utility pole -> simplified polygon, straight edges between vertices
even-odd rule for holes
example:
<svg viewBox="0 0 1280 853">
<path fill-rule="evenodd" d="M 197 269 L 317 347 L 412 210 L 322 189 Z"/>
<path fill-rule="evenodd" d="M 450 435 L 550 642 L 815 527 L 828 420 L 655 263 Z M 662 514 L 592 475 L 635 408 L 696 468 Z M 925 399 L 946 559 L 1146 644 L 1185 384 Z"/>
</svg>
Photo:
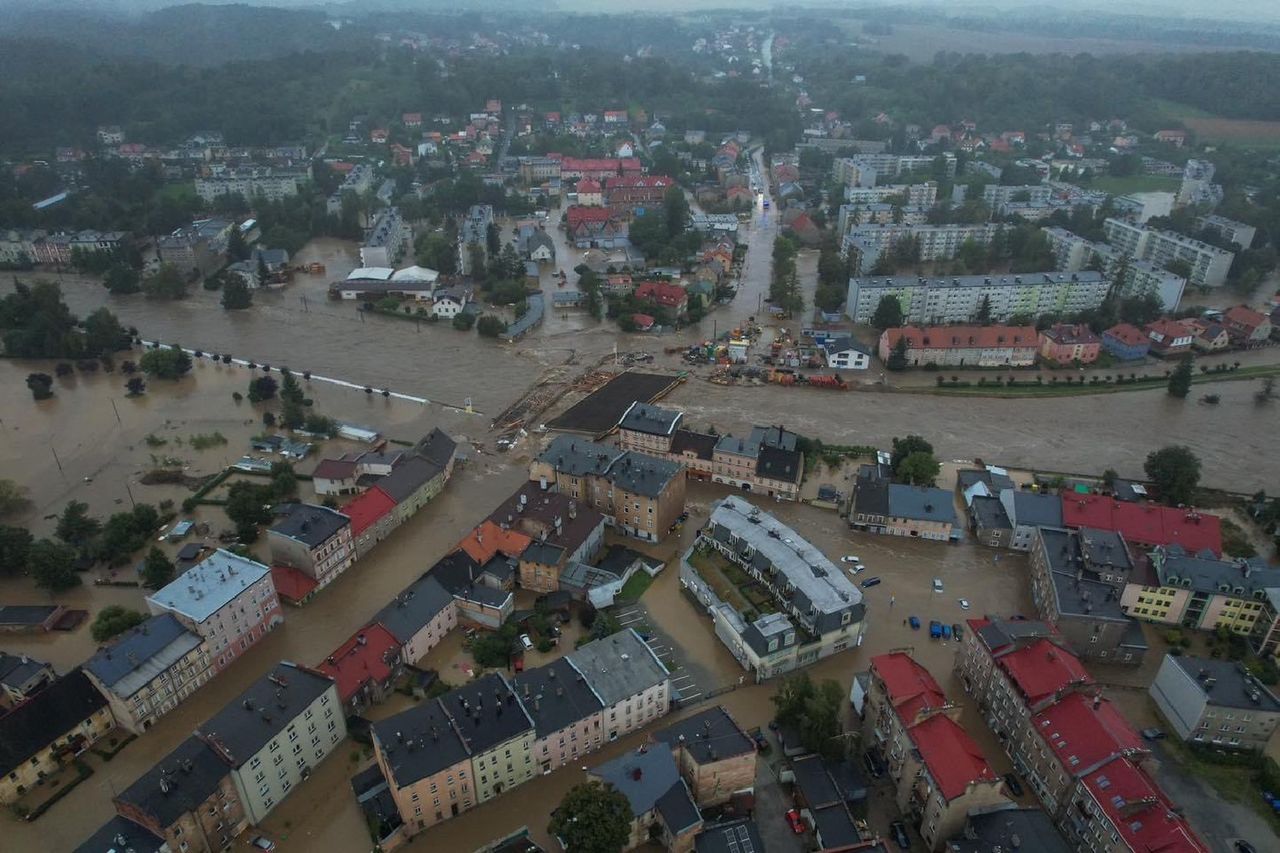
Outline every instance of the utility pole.
<svg viewBox="0 0 1280 853">
<path fill-rule="evenodd" d="M 114 399 L 110 399 L 111 404 L 118 424 L 121 424 L 122 422 Z"/>
</svg>

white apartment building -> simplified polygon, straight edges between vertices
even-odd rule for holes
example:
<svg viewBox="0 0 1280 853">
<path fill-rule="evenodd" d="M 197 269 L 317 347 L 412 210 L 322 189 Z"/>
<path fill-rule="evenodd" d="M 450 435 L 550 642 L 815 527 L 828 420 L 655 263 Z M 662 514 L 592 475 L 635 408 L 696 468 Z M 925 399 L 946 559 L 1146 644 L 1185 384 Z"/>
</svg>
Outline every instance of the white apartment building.
<svg viewBox="0 0 1280 853">
<path fill-rule="evenodd" d="M 1000 226 L 989 223 L 977 225 L 952 224 L 936 225 L 900 224 L 872 224 L 851 226 L 842 238 L 841 253 L 852 262 L 851 270 L 854 275 L 863 275 L 874 268 L 881 255 L 900 240 L 908 238 L 918 241 L 921 261 L 929 261 L 955 258 L 960 247 L 969 240 L 984 246 L 990 243 Z"/>
<path fill-rule="evenodd" d="M 388 207 L 380 212 L 367 233 L 365 241 L 360 250 L 362 267 L 395 267 L 404 253 L 405 247 L 412 241 L 412 232 L 410 226 L 404 221 L 397 207 Z"/>
<path fill-rule="evenodd" d="M 864 153 L 853 157 L 839 158 L 833 163 L 833 174 L 835 178 L 850 187 L 875 187 L 878 179 L 890 179 L 915 172 L 933 171 L 938 155 L 901 155 L 885 153 Z M 940 155 L 944 158 L 947 178 L 956 176 L 957 157 L 949 151 Z"/>
<path fill-rule="evenodd" d="M 670 674 L 651 649 L 633 629 L 627 628 L 617 633 L 583 646 L 565 656 L 601 701 L 601 730 L 605 741 L 612 742 L 667 714 L 671 699 Z"/>
<path fill-rule="evenodd" d="M 288 662 L 281 662 L 197 730 L 195 736 L 203 740 L 230 765 L 232 779 L 250 825 L 259 825 L 293 788 L 309 778 L 314 768 L 338 747 L 348 733 L 335 681 L 320 672 Z"/>
<path fill-rule="evenodd" d="M 372 187 L 375 176 L 372 165 L 365 163 L 359 163 L 354 166 L 337 190 L 327 200 L 327 214 L 334 215 L 341 213 L 343 195 L 348 192 L 360 195 L 364 193 Z"/>
<path fill-rule="evenodd" d="M 238 194 L 248 201 L 261 197 L 271 201 L 278 201 L 297 194 L 301 187 L 310 177 L 309 170 L 287 169 L 274 169 L 267 167 L 254 167 L 243 169 L 227 169 L 207 176 L 195 177 L 194 182 L 196 194 L 207 203 L 226 195 Z"/>
<path fill-rule="evenodd" d="M 1007 204 L 1017 201 L 1023 201 L 1043 204 L 1049 202 L 1053 195 L 1053 188 L 1046 185 L 1030 185 L 1012 186 L 989 184 L 983 188 L 983 201 L 993 209 L 998 209 Z"/>
<path fill-rule="evenodd" d="M 1104 233 L 1108 242 L 1119 251 L 1132 257 L 1148 261 L 1159 267 L 1166 267 L 1174 261 L 1186 261 L 1192 269 L 1188 279 L 1193 285 L 1209 288 L 1218 287 L 1224 284 L 1235 254 L 1172 231 L 1156 229 L 1130 223 L 1120 219 L 1109 218 L 1104 221 Z"/>
<path fill-rule="evenodd" d="M 1215 230 L 1226 240 L 1233 243 L 1242 249 L 1250 248 L 1256 236 L 1256 227 L 1215 214 L 1197 218 L 1197 223 L 1201 229 L 1210 228 Z"/>
<path fill-rule="evenodd" d="M 1093 264 L 1095 259 L 1101 264 L 1103 275 L 1113 280 L 1118 276 L 1122 276 L 1116 283 L 1119 294 L 1126 296 L 1153 293 L 1159 297 L 1165 311 L 1172 312 L 1178 307 L 1186 286 L 1185 278 L 1146 261 L 1129 257 L 1108 244 L 1092 242 L 1057 226 L 1043 229 L 1057 260 L 1058 270 L 1066 272 L 1077 272 Z"/>
<path fill-rule="evenodd" d="M 283 616 L 269 567 L 219 548 L 211 555 L 147 598 L 148 608 L 152 614 L 172 613 L 182 624 L 206 641 L 214 675 L 222 671 L 246 650 L 283 622 Z"/>
<path fill-rule="evenodd" d="M 849 204 L 863 204 L 886 203 L 891 199 L 904 198 L 907 206 L 917 206 L 932 207 L 937 202 L 937 184 L 933 180 L 917 184 L 898 184 L 870 187 L 846 187 L 845 198 Z"/>
<path fill-rule="evenodd" d="M 989 304 L 991 320 L 1000 323 L 1017 314 L 1036 317 L 1046 314 L 1066 315 L 1097 307 L 1105 299 L 1111 282 L 1101 274 L 1093 271 L 1082 271 L 1074 273 L 1040 272 L 998 276 L 964 276 L 941 279 L 907 277 L 889 278 L 854 277 L 849 280 L 846 310 L 855 323 L 869 323 L 882 297 L 888 295 L 900 299 L 906 323 L 922 325 L 970 322 L 985 300 Z"/>
</svg>

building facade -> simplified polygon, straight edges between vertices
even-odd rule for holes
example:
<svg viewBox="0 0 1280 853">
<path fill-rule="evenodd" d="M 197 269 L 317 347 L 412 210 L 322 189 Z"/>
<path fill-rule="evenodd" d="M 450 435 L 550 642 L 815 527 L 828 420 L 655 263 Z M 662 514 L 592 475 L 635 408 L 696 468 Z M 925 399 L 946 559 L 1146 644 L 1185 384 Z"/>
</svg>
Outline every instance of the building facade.
<svg viewBox="0 0 1280 853">
<path fill-rule="evenodd" d="M 278 519 L 268 531 L 268 539 L 273 563 L 297 569 L 315 580 L 319 589 L 325 587 L 349 568 L 356 558 L 350 518 L 335 510 L 313 504 L 292 503 L 277 509 Z"/>
<path fill-rule="evenodd" d="M 1148 692 L 1178 737 L 1185 741 L 1225 748 L 1263 752 L 1280 722 L 1280 703 L 1272 692 L 1240 663 L 1213 658 L 1166 655 Z"/>
<path fill-rule="evenodd" d="M 361 267 L 396 267 L 404 254 L 406 247 L 412 243 L 412 230 L 396 207 L 387 207 L 379 213 L 368 230 L 360 250 Z"/>
<path fill-rule="evenodd" d="M 1103 227 L 1107 241 L 1120 252 L 1151 263 L 1159 267 L 1166 267 L 1171 263 L 1184 262 L 1190 267 L 1189 282 L 1199 287 L 1214 288 L 1224 284 L 1234 258 L 1233 253 L 1175 232 L 1138 225 L 1116 218 L 1106 218 Z"/>
<path fill-rule="evenodd" d="M 999 276 L 962 276 L 943 279 L 854 277 L 849 280 L 846 304 L 847 315 L 856 323 L 870 323 L 882 297 L 892 296 L 900 301 L 905 321 L 912 324 L 938 324 L 971 322 L 985 304 L 993 321 L 1002 322 L 1015 315 L 1072 314 L 1098 307 L 1107 296 L 1112 282 L 1099 273 L 1083 270 L 1075 273 L 1037 272 Z"/>
<path fill-rule="evenodd" d="M 881 361 L 886 363 L 902 340 L 906 341 L 905 359 L 908 366 L 919 367 L 931 365 L 942 367 L 1024 367 L 1034 365 L 1038 351 L 1038 334 L 1034 326 L 959 326 L 904 327 L 887 329 L 879 337 L 878 352 Z"/>
</svg>

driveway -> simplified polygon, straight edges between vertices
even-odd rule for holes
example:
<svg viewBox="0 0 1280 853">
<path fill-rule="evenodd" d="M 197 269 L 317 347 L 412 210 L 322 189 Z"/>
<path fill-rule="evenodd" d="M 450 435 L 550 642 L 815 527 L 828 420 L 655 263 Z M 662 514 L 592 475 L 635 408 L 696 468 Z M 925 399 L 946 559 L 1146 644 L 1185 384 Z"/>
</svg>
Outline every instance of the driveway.
<svg viewBox="0 0 1280 853">
<path fill-rule="evenodd" d="M 1277 849 L 1275 836 L 1269 824 L 1246 804 L 1226 801 L 1209 785 L 1190 773 L 1180 764 L 1157 742 L 1152 750 L 1161 763 L 1154 777 L 1175 804 L 1179 805 L 1194 828 L 1215 853 L 1233 853 L 1233 844 L 1236 839 L 1244 839 L 1260 850 Z"/>
<path fill-rule="evenodd" d="M 774 763 L 780 759 L 781 749 L 773 733 L 765 729 L 773 749 L 766 755 L 761 755 L 757 765 L 755 785 L 755 810 L 753 816 L 765 847 L 769 852 L 796 853 L 808 849 L 806 843 L 810 835 L 797 836 L 791 829 L 785 818 L 785 814 L 794 804 L 791 794 L 783 789 L 777 778 Z"/>
</svg>

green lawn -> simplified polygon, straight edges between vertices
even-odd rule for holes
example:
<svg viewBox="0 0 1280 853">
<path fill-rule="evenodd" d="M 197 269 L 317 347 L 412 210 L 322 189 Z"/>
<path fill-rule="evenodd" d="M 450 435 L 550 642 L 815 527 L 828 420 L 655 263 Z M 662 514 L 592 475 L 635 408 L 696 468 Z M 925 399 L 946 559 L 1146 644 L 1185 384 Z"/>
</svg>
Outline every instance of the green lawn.
<svg viewBox="0 0 1280 853">
<path fill-rule="evenodd" d="M 624 585 L 617 597 L 617 602 L 633 602 L 638 600 L 651 585 L 653 579 L 646 571 L 640 570 L 634 573 Z"/>
<path fill-rule="evenodd" d="M 1088 186 L 1092 189 L 1097 189 L 1116 195 L 1147 192 L 1176 192 L 1180 186 L 1180 179 L 1158 175 L 1136 175 L 1119 177 L 1107 175 L 1094 178 Z"/>
</svg>

